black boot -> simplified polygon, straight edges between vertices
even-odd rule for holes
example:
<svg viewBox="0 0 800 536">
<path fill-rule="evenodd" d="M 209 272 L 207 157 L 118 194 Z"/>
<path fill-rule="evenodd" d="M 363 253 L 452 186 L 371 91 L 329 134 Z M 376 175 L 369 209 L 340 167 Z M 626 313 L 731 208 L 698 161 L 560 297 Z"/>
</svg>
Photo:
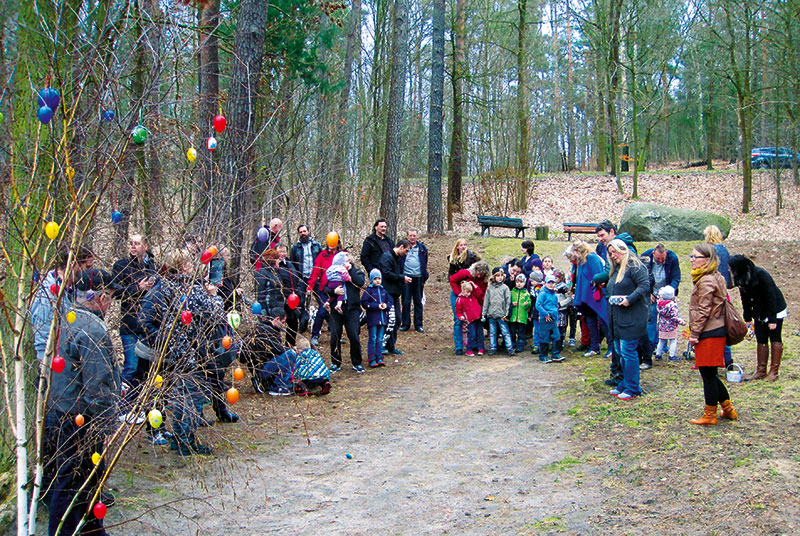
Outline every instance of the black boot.
<svg viewBox="0 0 800 536">
<path fill-rule="evenodd" d="M 195 436 L 193 434 L 187 438 L 177 441 L 177 450 L 179 456 L 205 455 L 209 455 L 213 454 L 213 448 L 198 443 Z"/>
<path fill-rule="evenodd" d="M 223 423 L 235 423 L 239 421 L 239 416 L 235 413 L 229 411 L 225 403 L 219 400 L 215 399 L 213 401 L 213 408 L 215 412 L 218 422 Z"/>
</svg>

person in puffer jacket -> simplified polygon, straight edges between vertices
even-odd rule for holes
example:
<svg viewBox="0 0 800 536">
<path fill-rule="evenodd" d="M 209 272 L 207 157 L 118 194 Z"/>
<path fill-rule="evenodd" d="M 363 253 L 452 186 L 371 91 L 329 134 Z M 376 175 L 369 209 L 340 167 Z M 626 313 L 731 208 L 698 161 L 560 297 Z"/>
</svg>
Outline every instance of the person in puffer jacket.
<svg viewBox="0 0 800 536">
<path fill-rule="evenodd" d="M 393 304 L 393 299 L 382 285 L 382 275 L 379 269 L 375 268 L 370 271 L 370 284 L 361 297 L 361 306 L 366 312 L 366 321 L 369 332 L 368 347 L 368 354 L 369 366 L 373 368 L 383 366 L 382 347 L 385 330 L 389 322 L 389 311 Z"/>
<path fill-rule="evenodd" d="M 481 319 L 482 309 L 477 299 L 474 295 L 474 290 L 479 287 L 470 281 L 462 281 L 461 286 L 461 291 L 456 301 L 456 315 L 460 322 L 467 325 L 467 336 L 466 351 L 465 355 L 470 357 L 475 355 L 474 350 L 480 356 L 484 355 L 484 344 L 483 327 L 481 323 Z"/>
<path fill-rule="evenodd" d="M 527 277 L 522 272 L 515 277 L 515 288 L 511 290 L 511 313 L 509 326 L 512 333 L 512 338 L 515 338 L 515 351 L 519 352 L 523 351 L 526 343 L 526 335 L 529 313 L 532 303 L 530 294 L 526 287 Z"/>
<path fill-rule="evenodd" d="M 499 267 L 495 267 L 492 272 L 491 284 L 487 288 L 483 302 L 482 315 L 489 320 L 489 332 L 490 342 L 489 355 L 495 355 L 497 351 L 497 332 L 499 327 L 502 334 L 508 354 L 513 356 L 515 353 L 507 320 L 508 315 L 511 305 L 511 294 L 509 288 L 505 285 L 506 273 Z"/>
<path fill-rule="evenodd" d="M 554 275 L 550 275 L 545 278 L 545 284 L 537 297 L 536 306 L 539 316 L 539 324 L 540 328 L 539 345 L 540 353 L 539 360 L 544 363 L 563 361 L 556 343 L 560 338 L 560 332 L 558 326 L 558 299 L 555 293 L 556 278 Z M 548 352 L 551 347 L 553 351 L 548 358 Z"/>
</svg>

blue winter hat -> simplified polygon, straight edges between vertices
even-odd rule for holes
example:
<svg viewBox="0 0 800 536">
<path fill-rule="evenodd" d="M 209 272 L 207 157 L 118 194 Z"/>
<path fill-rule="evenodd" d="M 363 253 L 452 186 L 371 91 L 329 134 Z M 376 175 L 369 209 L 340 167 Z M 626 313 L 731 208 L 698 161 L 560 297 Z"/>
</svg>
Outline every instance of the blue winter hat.
<svg viewBox="0 0 800 536">
<path fill-rule="evenodd" d="M 382 280 L 382 275 L 379 269 L 375 268 L 373 268 L 370 272 L 369 274 L 370 284 L 372 284 L 373 280 L 377 278 L 381 278 Z"/>
</svg>

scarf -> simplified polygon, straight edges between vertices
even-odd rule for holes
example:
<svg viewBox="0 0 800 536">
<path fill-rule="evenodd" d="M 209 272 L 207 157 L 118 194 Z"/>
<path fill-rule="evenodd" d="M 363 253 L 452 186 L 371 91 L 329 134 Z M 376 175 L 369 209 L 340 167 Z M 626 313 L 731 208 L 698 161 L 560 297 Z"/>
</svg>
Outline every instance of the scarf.
<svg viewBox="0 0 800 536">
<path fill-rule="evenodd" d="M 708 262 L 705 266 L 695 269 L 691 271 L 692 281 L 695 286 L 700 278 L 705 275 L 717 271 L 718 264 L 717 260 L 716 262 Z"/>
</svg>

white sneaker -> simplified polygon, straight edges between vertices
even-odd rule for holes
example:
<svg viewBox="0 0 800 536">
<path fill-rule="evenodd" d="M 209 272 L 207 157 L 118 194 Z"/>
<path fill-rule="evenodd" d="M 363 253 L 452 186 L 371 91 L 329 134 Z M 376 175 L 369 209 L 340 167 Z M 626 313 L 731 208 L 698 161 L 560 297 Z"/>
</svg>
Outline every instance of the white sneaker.
<svg viewBox="0 0 800 536">
<path fill-rule="evenodd" d="M 582 357 L 591 357 L 599 355 L 599 352 L 590 350 L 582 355 L 584 356 Z"/>
<path fill-rule="evenodd" d="M 568 344 L 570 345 L 568 346 L 575 347 L 576 345 L 576 340 L 574 338 L 570 338 Z"/>
</svg>

